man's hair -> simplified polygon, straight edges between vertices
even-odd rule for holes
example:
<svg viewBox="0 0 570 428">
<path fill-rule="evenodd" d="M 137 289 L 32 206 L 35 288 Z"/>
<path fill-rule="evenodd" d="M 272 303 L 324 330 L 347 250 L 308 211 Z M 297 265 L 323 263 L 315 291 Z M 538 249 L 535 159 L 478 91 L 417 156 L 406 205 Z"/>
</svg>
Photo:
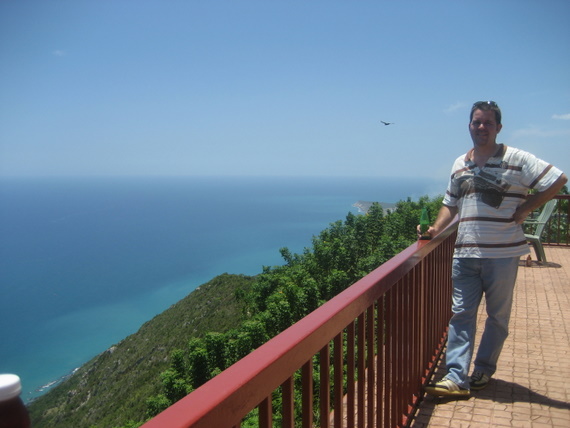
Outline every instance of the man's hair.
<svg viewBox="0 0 570 428">
<path fill-rule="evenodd" d="M 470 114 L 470 122 L 472 121 L 474 112 L 477 110 L 488 111 L 494 111 L 497 124 L 501 124 L 501 120 L 502 116 L 501 111 L 499 107 L 496 102 L 492 101 L 478 101 L 473 104 Z"/>
</svg>

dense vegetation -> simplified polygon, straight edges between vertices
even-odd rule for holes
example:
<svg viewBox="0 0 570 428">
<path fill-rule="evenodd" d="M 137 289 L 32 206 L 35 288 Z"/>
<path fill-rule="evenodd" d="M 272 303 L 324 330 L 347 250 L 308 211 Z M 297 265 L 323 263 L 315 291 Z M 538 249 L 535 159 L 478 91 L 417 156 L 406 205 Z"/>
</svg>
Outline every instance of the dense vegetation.
<svg viewBox="0 0 570 428">
<path fill-rule="evenodd" d="M 416 202 L 399 202 L 394 209 L 385 213 L 378 204 L 373 204 L 366 215 L 348 214 L 345 220 L 333 223 L 313 239 L 313 245 L 301 254 L 293 254 L 286 248 L 280 249 L 285 262 L 282 266 L 267 267 L 255 278 L 226 275 L 218 277 L 194 292 L 188 297 L 143 326 L 141 330 L 88 363 L 65 383 L 39 399 L 30 406 L 35 427 L 135 427 L 181 398 L 269 339 L 306 315 L 416 240 L 416 228 L 422 207 L 426 206 L 433 217 L 437 213 L 442 199 L 425 197 Z"/>
</svg>

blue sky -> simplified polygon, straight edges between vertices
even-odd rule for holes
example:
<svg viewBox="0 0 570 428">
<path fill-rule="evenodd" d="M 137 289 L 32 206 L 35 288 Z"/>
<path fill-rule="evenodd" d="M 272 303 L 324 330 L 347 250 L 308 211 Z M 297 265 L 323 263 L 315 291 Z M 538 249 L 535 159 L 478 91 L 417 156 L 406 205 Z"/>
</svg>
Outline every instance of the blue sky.
<svg viewBox="0 0 570 428">
<path fill-rule="evenodd" d="M 459 1 L 216 1 L 81 1 L 5 1 L 0 2 L 0 176 L 105 175 L 177 175 L 414 176 L 447 177 L 454 159 L 472 146 L 467 129 L 469 108 L 475 100 L 496 100 L 503 110 L 503 126 L 499 141 L 530 151 L 570 173 L 570 25 L 570 2 L 565 0 Z M 396 123 L 385 127 L 380 120 Z"/>
</svg>

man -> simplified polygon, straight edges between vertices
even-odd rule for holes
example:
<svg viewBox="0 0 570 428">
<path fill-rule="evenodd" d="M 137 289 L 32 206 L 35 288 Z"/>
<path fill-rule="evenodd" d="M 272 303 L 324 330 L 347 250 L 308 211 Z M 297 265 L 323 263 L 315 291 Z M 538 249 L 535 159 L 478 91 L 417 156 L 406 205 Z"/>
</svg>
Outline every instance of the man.
<svg viewBox="0 0 570 428">
<path fill-rule="evenodd" d="M 470 396 L 470 390 L 482 390 L 496 370 L 497 361 L 507 335 L 514 288 L 520 256 L 530 253 L 521 224 L 530 213 L 554 197 L 568 180 L 560 170 L 528 153 L 496 142 L 496 138 L 502 128 L 500 108 L 494 101 L 476 102 L 471 109 L 469 128 L 474 148 L 455 161 L 447 191 L 435 222 L 427 231 L 432 236 L 436 236 L 459 214 L 459 224 L 452 269 L 453 289 L 452 317 L 450 321 L 446 356 L 447 374 L 441 381 L 426 387 L 426 393 L 438 396 Z M 487 319 L 471 377 L 468 376 L 474 345 L 477 312 L 483 293 L 486 299 Z M 535 189 L 538 193 L 528 196 L 529 189 Z"/>
</svg>

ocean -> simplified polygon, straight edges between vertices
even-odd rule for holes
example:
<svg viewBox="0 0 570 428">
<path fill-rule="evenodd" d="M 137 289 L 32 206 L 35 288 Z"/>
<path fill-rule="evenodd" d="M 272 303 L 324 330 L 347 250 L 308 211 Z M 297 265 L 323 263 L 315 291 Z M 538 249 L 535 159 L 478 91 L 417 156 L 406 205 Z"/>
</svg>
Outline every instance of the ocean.
<svg viewBox="0 0 570 428">
<path fill-rule="evenodd" d="M 143 324 L 215 276 L 225 272 L 253 275 L 261 272 L 262 267 L 283 264 L 278 250 L 286 246 L 293 252 L 302 252 L 305 247 L 311 247 L 312 237 L 336 220 L 343 220 L 349 212 L 358 213 L 355 203 L 360 200 L 392 203 L 425 195 L 435 196 L 444 192 L 446 184 L 436 180 L 390 178 L 162 177 L 110 177 L 104 178 L 3 178 L 0 182 L 0 329 L 2 336 L 0 350 L 0 373 L 17 373 L 23 380 L 23 399 L 28 401 L 44 393 L 82 364 L 134 332 Z"/>
</svg>

